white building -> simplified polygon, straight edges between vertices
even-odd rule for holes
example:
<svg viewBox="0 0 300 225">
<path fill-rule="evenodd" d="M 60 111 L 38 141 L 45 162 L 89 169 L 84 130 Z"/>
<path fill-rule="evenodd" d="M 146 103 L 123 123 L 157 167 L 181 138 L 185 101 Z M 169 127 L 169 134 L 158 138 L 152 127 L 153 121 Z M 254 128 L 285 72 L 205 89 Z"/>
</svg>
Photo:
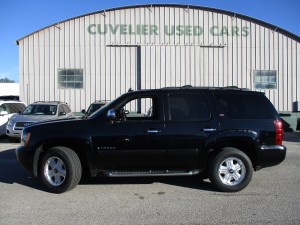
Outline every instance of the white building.
<svg viewBox="0 0 300 225">
<path fill-rule="evenodd" d="M 195 86 L 236 86 L 264 92 L 279 111 L 292 111 L 300 99 L 300 37 L 278 27 L 256 19 L 236 13 L 212 8 L 184 5 L 139 5 L 98 11 L 59 22 L 34 32 L 18 40 L 19 49 L 20 77 L 20 99 L 28 103 L 40 100 L 58 100 L 68 102 L 74 111 L 79 111 L 95 100 L 111 100 L 130 89 L 149 89 L 170 86 L 181 86 L 189 84 Z"/>
<path fill-rule="evenodd" d="M 19 83 L 0 83 L 0 97 L 3 96 L 19 96 L 19 88 L 20 90 L 19 85 L 20 87 Z"/>
</svg>

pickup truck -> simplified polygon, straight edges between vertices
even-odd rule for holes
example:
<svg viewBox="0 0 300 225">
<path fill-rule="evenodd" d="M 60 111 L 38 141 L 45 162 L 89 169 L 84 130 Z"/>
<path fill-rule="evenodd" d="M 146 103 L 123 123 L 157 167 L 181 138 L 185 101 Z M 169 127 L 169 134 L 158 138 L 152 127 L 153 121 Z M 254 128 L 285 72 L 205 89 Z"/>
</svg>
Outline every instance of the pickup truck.
<svg viewBox="0 0 300 225">
<path fill-rule="evenodd" d="M 282 145 L 283 137 L 283 126 L 277 112 L 264 93 L 235 88 L 213 88 L 179 87 L 149 90 L 131 91 L 120 96 L 89 116 L 79 119 L 39 122 L 24 128 L 21 139 L 21 145 L 16 150 L 16 156 L 21 165 L 42 181 L 48 191 L 56 193 L 62 193 L 73 189 L 79 182 L 84 173 L 93 177 L 100 175 L 114 177 L 163 176 L 189 176 L 201 174 L 199 179 L 208 177 L 215 188 L 220 191 L 229 192 L 234 192 L 242 190 L 249 184 L 254 171 L 281 163 L 285 159 L 286 147 Z"/>
</svg>

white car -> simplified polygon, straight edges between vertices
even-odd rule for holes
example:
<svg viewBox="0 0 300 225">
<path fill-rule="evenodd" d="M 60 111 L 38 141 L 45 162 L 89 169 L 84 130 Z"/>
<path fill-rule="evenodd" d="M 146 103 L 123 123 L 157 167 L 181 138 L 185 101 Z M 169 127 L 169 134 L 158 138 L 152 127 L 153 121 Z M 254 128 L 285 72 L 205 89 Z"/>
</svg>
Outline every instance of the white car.
<svg viewBox="0 0 300 225">
<path fill-rule="evenodd" d="M 6 133 L 6 126 L 10 117 L 14 115 L 16 113 L 22 112 L 26 107 L 25 103 L 17 101 L 0 101 L 0 136 L 5 135 Z"/>
</svg>

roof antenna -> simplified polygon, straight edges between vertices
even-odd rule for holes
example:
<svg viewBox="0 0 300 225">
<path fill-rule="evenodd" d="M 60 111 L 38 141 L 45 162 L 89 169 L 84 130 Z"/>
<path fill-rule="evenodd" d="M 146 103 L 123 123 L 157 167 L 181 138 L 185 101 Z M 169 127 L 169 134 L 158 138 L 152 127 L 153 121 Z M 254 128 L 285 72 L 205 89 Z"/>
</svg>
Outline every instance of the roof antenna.
<svg viewBox="0 0 300 225">
<path fill-rule="evenodd" d="M 133 90 L 134 89 L 130 88 L 129 87 L 128 92 L 133 92 Z"/>
</svg>

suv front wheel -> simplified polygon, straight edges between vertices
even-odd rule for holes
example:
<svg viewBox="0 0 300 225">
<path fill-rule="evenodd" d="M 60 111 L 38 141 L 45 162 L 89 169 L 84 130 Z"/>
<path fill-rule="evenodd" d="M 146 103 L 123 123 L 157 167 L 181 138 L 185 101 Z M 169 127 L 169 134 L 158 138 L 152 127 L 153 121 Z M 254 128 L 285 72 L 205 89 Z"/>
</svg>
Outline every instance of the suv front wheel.
<svg viewBox="0 0 300 225">
<path fill-rule="evenodd" d="M 53 147 L 42 157 L 39 169 L 39 173 L 42 181 L 50 192 L 58 193 L 62 193 L 70 190 L 74 188 L 79 182 L 81 178 L 82 170 L 80 160 L 77 154 L 72 150 L 68 148 L 64 147 Z"/>
<path fill-rule="evenodd" d="M 235 192 L 239 191 L 243 189 L 248 185 L 251 180 L 253 172 L 253 167 L 251 161 L 247 155 L 241 151 L 237 149 L 233 148 L 225 148 L 219 153 L 218 153 L 212 161 L 209 168 L 209 178 L 213 185 L 219 190 L 225 192 Z"/>
</svg>

